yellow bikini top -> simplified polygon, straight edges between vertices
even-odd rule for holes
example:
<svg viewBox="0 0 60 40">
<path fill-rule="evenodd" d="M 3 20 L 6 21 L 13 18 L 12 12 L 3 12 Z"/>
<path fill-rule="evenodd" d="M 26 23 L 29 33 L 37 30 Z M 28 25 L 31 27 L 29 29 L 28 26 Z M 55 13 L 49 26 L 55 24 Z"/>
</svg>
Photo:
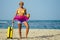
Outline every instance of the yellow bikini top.
<svg viewBox="0 0 60 40">
<path fill-rule="evenodd" d="M 24 10 L 22 11 L 21 12 L 19 8 L 18 10 L 18 14 L 23 13 L 24 15 L 25 11 Z"/>
</svg>

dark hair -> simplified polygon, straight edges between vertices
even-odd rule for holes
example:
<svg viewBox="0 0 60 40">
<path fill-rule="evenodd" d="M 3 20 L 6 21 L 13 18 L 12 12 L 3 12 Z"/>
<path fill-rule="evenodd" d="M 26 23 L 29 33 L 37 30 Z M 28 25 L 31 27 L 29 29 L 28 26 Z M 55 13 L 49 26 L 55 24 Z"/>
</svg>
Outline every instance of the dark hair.
<svg viewBox="0 0 60 40">
<path fill-rule="evenodd" d="M 20 4 L 24 5 L 24 2 L 21 1 L 19 4 L 20 6 Z"/>
</svg>

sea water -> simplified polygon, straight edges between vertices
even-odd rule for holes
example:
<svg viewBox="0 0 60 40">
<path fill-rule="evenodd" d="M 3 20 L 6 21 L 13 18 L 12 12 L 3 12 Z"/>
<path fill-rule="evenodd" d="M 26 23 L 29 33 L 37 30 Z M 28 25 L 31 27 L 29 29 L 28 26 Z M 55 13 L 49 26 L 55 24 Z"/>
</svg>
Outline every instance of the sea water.
<svg viewBox="0 0 60 40">
<path fill-rule="evenodd" d="M 28 22 L 30 30 L 31 29 L 60 29 L 60 20 L 30 20 Z M 3 28 L 8 28 L 8 26 L 11 26 L 12 28 L 12 20 L 0 20 L 0 29 Z M 14 21 L 14 28 L 18 28 L 18 24 L 17 21 Z M 22 28 L 26 28 L 24 24 L 22 22 Z"/>
</svg>

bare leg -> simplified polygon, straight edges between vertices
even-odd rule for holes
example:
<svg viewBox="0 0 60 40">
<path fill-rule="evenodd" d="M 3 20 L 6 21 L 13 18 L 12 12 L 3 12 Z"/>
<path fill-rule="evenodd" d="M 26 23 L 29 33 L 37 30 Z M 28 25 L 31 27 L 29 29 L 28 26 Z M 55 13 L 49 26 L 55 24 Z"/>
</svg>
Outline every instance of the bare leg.
<svg viewBox="0 0 60 40">
<path fill-rule="evenodd" d="M 18 26 L 20 38 L 22 38 L 21 35 L 22 37 L 21 30 L 22 24 L 18 23 Z"/>
<path fill-rule="evenodd" d="M 26 27 L 26 39 L 29 31 L 29 26 L 27 22 L 24 22 L 24 24 Z"/>
</svg>

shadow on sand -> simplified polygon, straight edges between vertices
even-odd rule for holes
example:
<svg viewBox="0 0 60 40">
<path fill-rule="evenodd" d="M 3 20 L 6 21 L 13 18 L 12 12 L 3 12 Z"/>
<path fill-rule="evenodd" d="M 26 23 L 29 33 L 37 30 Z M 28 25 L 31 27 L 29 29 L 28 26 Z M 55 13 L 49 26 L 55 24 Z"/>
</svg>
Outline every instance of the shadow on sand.
<svg viewBox="0 0 60 40">
<path fill-rule="evenodd" d="M 17 40 L 28 39 L 26 40 L 30 39 L 32 39 L 39 38 L 37 39 L 41 38 L 44 39 L 42 38 L 48 39 L 56 36 L 60 36 L 60 34 L 55 34 L 57 35 L 47 35 L 39 36 L 31 37 L 25 38 L 27 37 L 22 37 L 22 39 L 15 37 L 17 38 L 10 39 L 13 40 Z M 7 39 L 5 40 L 10 40 L 8 39 Z"/>
<path fill-rule="evenodd" d="M 55 34 L 57 35 L 45 35 L 41 36 L 29 37 L 27 39 L 31 39 L 38 38 L 48 38 L 46 39 L 56 36 L 60 36 L 60 34 Z M 26 39 L 25 37 L 22 37 L 22 39 Z"/>
</svg>

